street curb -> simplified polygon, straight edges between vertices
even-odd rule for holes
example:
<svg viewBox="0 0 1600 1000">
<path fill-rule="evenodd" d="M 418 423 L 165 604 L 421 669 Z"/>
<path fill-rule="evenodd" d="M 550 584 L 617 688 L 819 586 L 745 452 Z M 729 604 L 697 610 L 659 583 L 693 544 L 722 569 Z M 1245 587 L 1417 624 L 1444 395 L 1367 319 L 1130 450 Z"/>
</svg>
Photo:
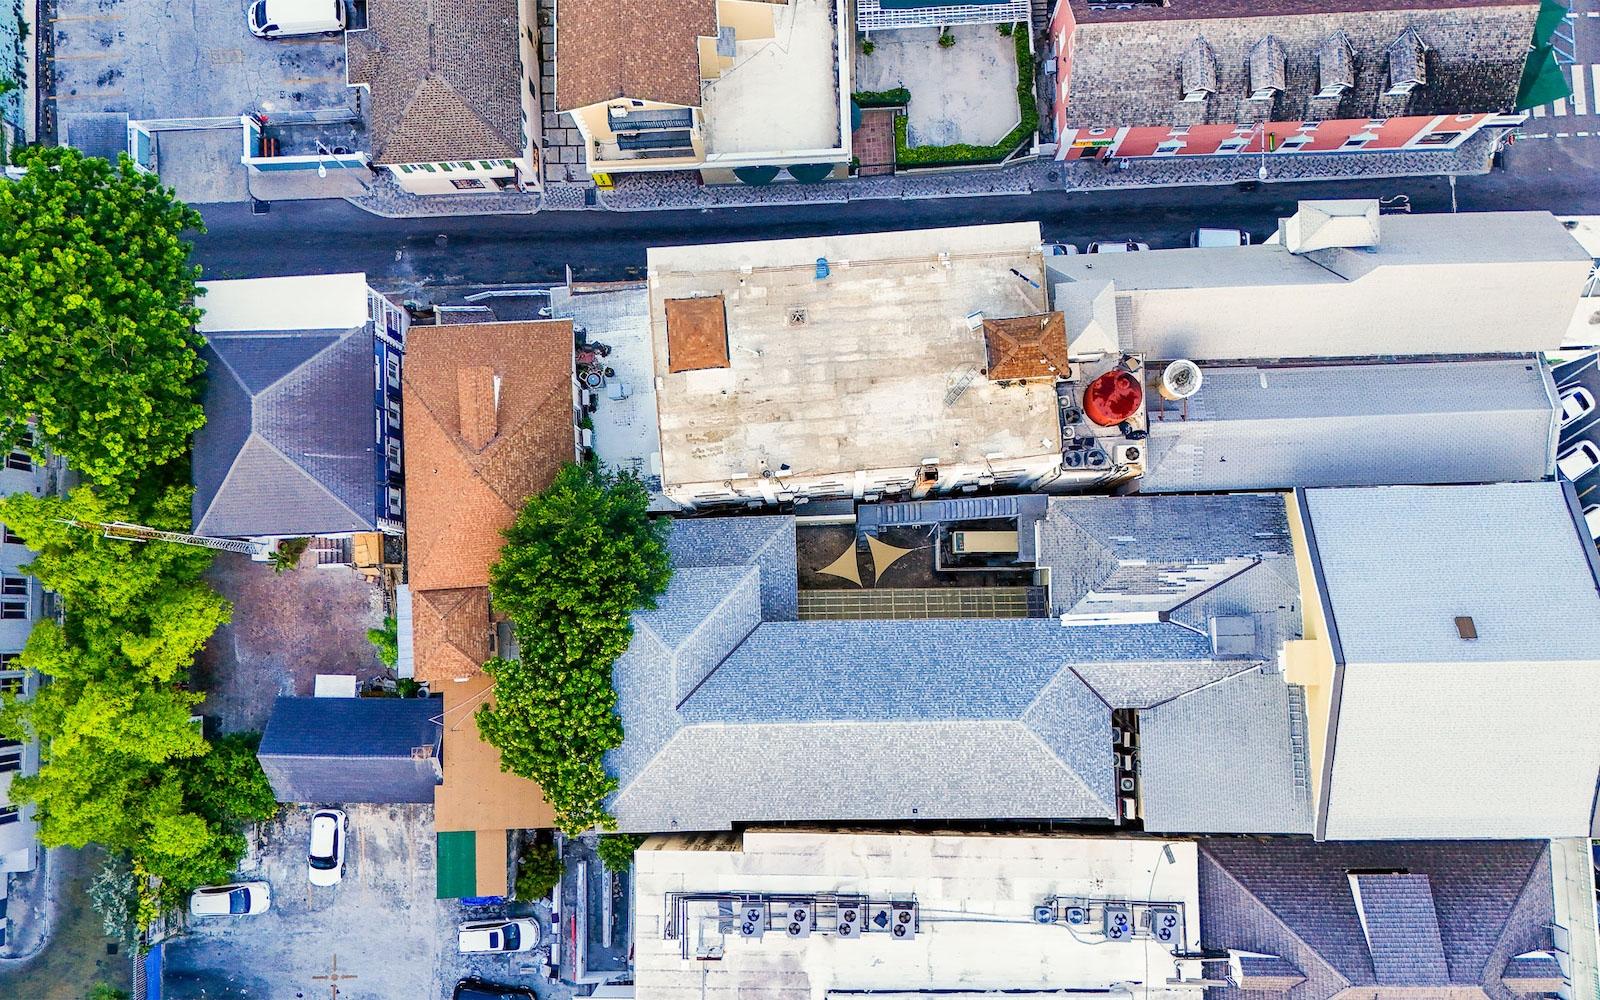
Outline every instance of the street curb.
<svg viewBox="0 0 1600 1000">
<path fill-rule="evenodd" d="M 478 211 L 462 211 L 434 212 L 411 214 L 401 214 L 384 211 L 372 206 L 364 204 L 356 198 L 342 198 L 341 200 L 371 215 L 381 218 L 397 220 L 412 220 L 436 218 L 490 217 L 503 216 L 530 216 L 546 210 L 541 205 L 527 211 L 486 212 Z"/>
</svg>

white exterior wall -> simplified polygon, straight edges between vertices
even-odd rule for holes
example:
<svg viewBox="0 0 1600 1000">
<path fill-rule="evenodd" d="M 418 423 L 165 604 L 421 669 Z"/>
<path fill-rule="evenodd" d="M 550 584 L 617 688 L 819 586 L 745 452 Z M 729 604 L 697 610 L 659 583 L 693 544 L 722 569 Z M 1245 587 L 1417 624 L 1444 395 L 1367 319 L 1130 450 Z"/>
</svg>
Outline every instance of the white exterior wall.
<svg viewBox="0 0 1600 1000">
<path fill-rule="evenodd" d="M 732 505 L 773 504 L 798 501 L 853 498 L 860 500 L 931 498 L 957 493 L 966 488 L 998 486 L 1017 491 L 1042 490 L 1061 475 L 1061 453 L 1053 452 L 1042 455 L 1001 459 L 986 463 L 939 464 L 939 479 L 927 490 L 915 489 L 921 469 L 920 465 L 888 469 L 848 470 L 819 475 L 754 478 L 712 482 L 673 484 L 664 489 L 667 497 L 690 510 Z"/>
<path fill-rule="evenodd" d="M 19 821 L 0 824 L 0 884 L 8 872 L 30 871 L 36 866 L 37 830 L 31 807 L 22 807 Z M 35 579 L 26 576 L 28 617 L 24 619 L 0 619 L 0 654 L 20 653 L 35 621 L 45 614 L 44 592 Z M 21 492 L 44 493 L 49 488 L 50 472 L 41 466 L 29 471 L 0 467 L 0 496 Z M 16 771 L 0 772 L 0 806 L 10 806 L 9 791 L 12 780 L 17 776 L 35 774 L 40 763 L 37 743 L 26 743 L 21 749 L 21 767 Z M 19 568 L 31 560 L 33 553 L 22 545 L 0 542 L 0 576 L 23 576 Z M 23 685 L 21 697 L 29 697 L 37 690 L 37 676 L 23 674 L 9 663 L 0 669 L 0 682 L 15 683 L 19 678 Z M 0 756 L 11 757 L 11 750 L 0 750 Z"/>
<path fill-rule="evenodd" d="M 1527 663 L 1362 663 L 1346 667 L 1328 796 L 1326 839 L 1523 838 L 1582 837 L 1588 835 L 1600 757 L 1600 661 Z"/>
</svg>

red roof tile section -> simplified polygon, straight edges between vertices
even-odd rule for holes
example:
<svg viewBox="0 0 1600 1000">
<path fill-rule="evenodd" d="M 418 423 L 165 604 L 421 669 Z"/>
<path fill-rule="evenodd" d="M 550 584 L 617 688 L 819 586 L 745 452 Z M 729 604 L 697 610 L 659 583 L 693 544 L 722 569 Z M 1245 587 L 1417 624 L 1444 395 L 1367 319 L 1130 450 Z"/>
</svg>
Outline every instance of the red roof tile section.
<svg viewBox="0 0 1600 1000">
<path fill-rule="evenodd" d="M 1064 377 L 1068 367 L 1068 354 L 1064 315 L 1058 311 L 1046 314 L 1005 319 L 985 319 L 983 323 L 988 365 L 987 375 L 991 380 L 1024 379 L 1060 376 Z"/>
<path fill-rule="evenodd" d="M 718 34 L 716 0 L 561 0 L 556 51 L 556 99 L 562 111 L 623 98 L 696 106 L 702 102 L 698 38 Z"/>
<path fill-rule="evenodd" d="M 669 372 L 673 373 L 712 368 L 728 368 L 729 356 L 725 303 L 721 295 L 714 296 L 667 300 L 665 304 Z"/>
<path fill-rule="evenodd" d="M 1146 3 L 1120 4 L 1103 3 L 1098 0 L 1070 0 L 1073 17 L 1078 23 L 1190 20 L 1260 17 L 1282 18 L 1303 15 L 1397 11 L 1432 11 L 1468 8 L 1537 6 L 1537 0 L 1173 0 L 1165 4 Z"/>
</svg>

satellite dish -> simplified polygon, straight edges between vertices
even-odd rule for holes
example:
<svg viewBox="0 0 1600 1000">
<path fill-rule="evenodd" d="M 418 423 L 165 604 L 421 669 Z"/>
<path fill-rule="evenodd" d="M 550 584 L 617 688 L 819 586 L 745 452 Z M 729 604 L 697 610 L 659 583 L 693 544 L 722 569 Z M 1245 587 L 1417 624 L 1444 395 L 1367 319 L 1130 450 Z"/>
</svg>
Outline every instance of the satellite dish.
<svg viewBox="0 0 1600 1000">
<path fill-rule="evenodd" d="M 1165 369 L 1160 379 L 1159 390 L 1162 396 L 1170 400 L 1179 400 L 1187 398 L 1195 394 L 1201 386 L 1203 379 L 1201 370 L 1194 362 L 1186 360 L 1177 360 L 1169 364 Z"/>
</svg>

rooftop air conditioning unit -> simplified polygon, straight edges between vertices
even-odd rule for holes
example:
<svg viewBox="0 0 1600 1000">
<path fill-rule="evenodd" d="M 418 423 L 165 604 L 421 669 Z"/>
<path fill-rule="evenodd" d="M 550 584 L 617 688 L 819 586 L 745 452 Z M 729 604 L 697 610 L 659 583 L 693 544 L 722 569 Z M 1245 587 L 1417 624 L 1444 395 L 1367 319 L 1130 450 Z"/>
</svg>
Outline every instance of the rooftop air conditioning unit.
<svg viewBox="0 0 1600 1000">
<path fill-rule="evenodd" d="M 1087 468 L 1094 469 L 1102 469 L 1110 465 L 1110 458 L 1104 450 L 1099 445 L 1094 445 L 1085 451 L 1084 463 Z"/>
<path fill-rule="evenodd" d="M 862 918 L 864 911 L 862 907 L 852 904 L 841 904 L 838 913 L 838 920 L 836 930 L 837 935 L 842 938 L 859 938 L 862 928 Z"/>
<path fill-rule="evenodd" d="M 909 940 L 915 937 L 916 929 L 916 904 L 912 902 L 894 902 L 892 909 L 893 924 L 890 935 L 897 940 Z"/>
<path fill-rule="evenodd" d="M 1125 904 L 1107 904 L 1104 909 L 1102 927 L 1105 938 L 1110 941 L 1121 941 L 1130 939 L 1134 935 L 1130 907 Z"/>
<path fill-rule="evenodd" d="M 796 904 L 790 909 L 785 929 L 789 938 L 804 938 L 809 936 L 813 927 L 813 915 L 811 907 L 807 904 Z"/>
<path fill-rule="evenodd" d="M 1143 461 L 1143 446 L 1136 444 L 1114 445 L 1113 452 L 1113 461 L 1117 466 L 1130 467 Z"/>
<path fill-rule="evenodd" d="M 1067 924 L 1073 926 L 1084 926 L 1088 923 L 1089 917 L 1088 909 L 1083 906 L 1076 905 L 1066 907 L 1064 911 L 1064 917 Z"/>
<path fill-rule="evenodd" d="M 1150 936 L 1159 942 L 1169 944 L 1177 942 L 1182 934 L 1182 918 L 1177 908 L 1169 906 L 1150 906 L 1146 912 L 1149 925 Z"/>
<path fill-rule="evenodd" d="M 767 921 L 767 908 L 764 902 L 746 902 L 742 907 L 739 920 L 738 931 L 740 938 L 759 940 L 764 934 Z"/>
</svg>

